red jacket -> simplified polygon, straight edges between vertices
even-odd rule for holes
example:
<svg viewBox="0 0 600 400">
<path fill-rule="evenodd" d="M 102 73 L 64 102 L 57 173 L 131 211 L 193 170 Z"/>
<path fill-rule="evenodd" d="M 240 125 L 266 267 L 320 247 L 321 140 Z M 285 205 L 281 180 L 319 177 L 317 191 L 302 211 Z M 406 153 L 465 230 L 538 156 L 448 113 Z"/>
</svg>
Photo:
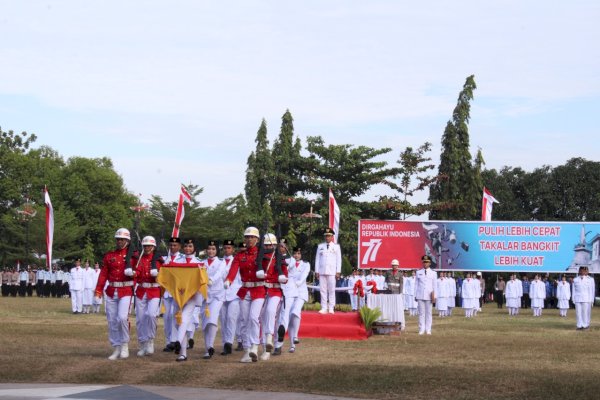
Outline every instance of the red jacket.
<svg viewBox="0 0 600 400">
<path fill-rule="evenodd" d="M 235 278 L 238 271 L 239 270 L 243 286 L 239 290 L 237 294 L 243 300 L 249 291 L 252 299 L 264 298 L 266 295 L 265 286 L 248 287 L 244 287 L 244 283 L 250 283 L 263 282 L 263 280 L 256 278 L 256 259 L 258 255 L 258 247 L 254 246 L 240 253 L 236 254 L 231 264 L 226 280 L 231 283 Z"/>
<path fill-rule="evenodd" d="M 276 260 L 275 253 L 273 252 L 264 255 L 263 262 L 263 267 L 265 271 L 265 283 L 272 284 L 277 287 L 271 288 L 267 288 L 267 294 L 271 297 L 282 297 L 281 285 L 278 280 L 279 275 L 277 271 L 276 264 Z M 287 264 L 286 264 L 285 260 L 282 260 L 281 269 L 283 275 L 288 276 Z"/>
<path fill-rule="evenodd" d="M 156 277 L 154 277 L 150 274 L 151 270 L 151 262 L 154 252 L 149 254 L 143 254 L 135 272 L 135 281 L 138 285 L 135 294 L 140 299 L 142 299 L 146 293 L 148 299 L 160 298 L 160 287 L 156 282 Z M 162 259 L 158 259 L 156 263 L 157 270 L 159 270 L 162 265 Z M 146 288 L 142 286 L 152 284 L 153 287 Z"/>
<path fill-rule="evenodd" d="M 113 297 L 116 290 L 119 298 L 133 295 L 133 278 L 125 275 L 124 270 L 126 269 L 125 260 L 127 253 L 127 247 L 120 250 L 114 250 L 106 253 L 103 259 L 103 266 L 100 272 L 95 292 L 96 296 L 101 296 L 107 281 L 110 282 L 105 291 L 107 296 Z M 129 264 L 135 265 L 136 259 L 132 257 Z M 121 287 L 114 287 L 109 284 L 115 283 Z"/>
</svg>

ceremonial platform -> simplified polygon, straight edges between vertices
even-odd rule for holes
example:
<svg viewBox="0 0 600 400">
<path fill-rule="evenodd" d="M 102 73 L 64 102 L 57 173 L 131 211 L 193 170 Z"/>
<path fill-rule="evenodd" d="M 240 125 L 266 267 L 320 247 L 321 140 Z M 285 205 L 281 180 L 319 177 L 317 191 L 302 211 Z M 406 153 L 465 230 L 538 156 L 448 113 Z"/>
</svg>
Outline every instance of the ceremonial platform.
<svg viewBox="0 0 600 400">
<path fill-rule="evenodd" d="M 336 340 L 367 340 L 367 333 L 358 312 L 337 312 L 334 314 L 321 314 L 316 311 L 302 311 L 302 318 L 299 333 L 299 338 L 322 338 Z"/>
</svg>

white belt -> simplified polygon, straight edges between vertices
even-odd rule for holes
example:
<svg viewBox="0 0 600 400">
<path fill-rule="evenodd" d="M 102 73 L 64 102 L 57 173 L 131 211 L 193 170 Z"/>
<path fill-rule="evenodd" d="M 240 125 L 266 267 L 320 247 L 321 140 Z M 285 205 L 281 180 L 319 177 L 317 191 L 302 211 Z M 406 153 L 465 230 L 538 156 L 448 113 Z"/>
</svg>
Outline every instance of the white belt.
<svg viewBox="0 0 600 400">
<path fill-rule="evenodd" d="M 263 282 L 243 282 L 242 285 L 243 287 L 248 288 L 258 287 L 265 286 L 265 283 Z"/>
<path fill-rule="evenodd" d="M 281 285 L 278 283 L 264 283 L 264 286 L 268 288 L 281 288 Z"/>
<path fill-rule="evenodd" d="M 126 287 L 133 286 L 133 281 L 127 281 L 123 282 L 108 282 L 109 286 L 118 288 L 121 287 Z"/>
<path fill-rule="evenodd" d="M 150 283 L 144 282 L 139 285 L 143 288 L 155 288 L 160 287 L 160 284 L 156 283 Z"/>
</svg>

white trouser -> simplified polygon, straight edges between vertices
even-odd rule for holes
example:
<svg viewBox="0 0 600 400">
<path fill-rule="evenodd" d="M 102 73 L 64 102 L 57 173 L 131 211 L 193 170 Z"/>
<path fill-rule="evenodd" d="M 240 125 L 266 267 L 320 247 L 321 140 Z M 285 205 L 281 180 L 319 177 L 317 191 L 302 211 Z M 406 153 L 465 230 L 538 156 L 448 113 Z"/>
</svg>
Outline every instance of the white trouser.
<svg viewBox="0 0 600 400">
<path fill-rule="evenodd" d="M 157 316 L 159 312 L 160 298 L 156 298 L 148 299 L 146 294 L 144 294 L 144 298 L 136 300 L 136 323 L 138 342 L 141 343 L 154 339 L 156 335 L 157 325 Z"/>
<path fill-rule="evenodd" d="M 335 300 L 335 295 L 336 275 L 324 275 L 320 274 L 319 277 L 320 288 L 321 306 L 321 310 L 326 310 L 333 311 L 336 303 Z"/>
<path fill-rule="evenodd" d="M 235 299 L 230 301 L 225 301 L 221 307 L 220 316 L 222 339 L 223 344 L 228 343 L 232 344 L 235 336 L 236 330 L 239 314 L 240 306 L 240 302 L 239 297 Z"/>
<path fill-rule="evenodd" d="M 165 297 L 163 300 L 165 310 L 163 314 L 163 317 L 165 341 L 168 344 L 177 340 L 173 340 L 173 336 L 176 336 L 176 332 L 174 332 L 174 314 L 173 309 L 174 299 L 171 297 Z"/>
<path fill-rule="evenodd" d="M 591 318 L 591 310 L 592 302 L 576 302 L 575 305 L 577 325 L 578 328 L 586 328 L 590 326 Z"/>
<path fill-rule="evenodd" d="M 351 310 L 354 311 L 358 309 L 358 305 L 357 304 L 358 302 L 357 297 L 359 296 L 354 295 L 353 291 L 352 290 L 349 294 L 351 302 Z"/>
<path fill-rule="evenodd" d="M 290 315 L 295 302 L 299 297 L 289 297 L 285 296 L 281 304 L 278 321 L 277 322 L 276 330 L 282 325 L 286 331 L 288 330 Z"/>
<path fill-rule="evenodd" d="M 263 334 L 265 336 L 269 334 L 273 335 L 275 331 L 275 322 L 277 313 L 281 300 L 281 296 L 272 296 L 268 295 L 262 312 L 261 319 Z"/>
<path fill-rule="evenodd" d="M 418 304 L 419 322 L 419 332 L 422 333 L 427 332 L 431 332 L 432 322 L 432 302 L 429 300 L 421 300 L 417 300 Z"/>
<path fill-rule="evenodd" d="M 204 297 L 199 293 L 197 293 L 186 303 L 181 311 L 181 323 L 176 330 L 176 337 L 172 342 L 179 341 L 181 347 L 180 354 L 186 357 L 187 351 L 187 331 L 191 322 L 193 321 L 194 315 L 193 317 L 194 309 L 198 306 L 203 307 Z"/>
<path fill-rule="evenodd" d="M 208 305 L 209 314 L 208 317 L 204 311 L 201 313 L 202 321 L 202 329 L 205 329 L 208 324 L 212 324 L 217 326 L 219 318 L 219 314 L 223 303 L 223 301 L 221 300 L 212 299 Z"/>
<path fill-rule="evenodd" d="M 113 347 L 128 343 L 130 339 L 129 334 L 129 329 L 128 316 L 131 299 L 131 296 L 127 296 L 119 298 L 116 289 L 113 298 L 106 296 L 106 315 L 108 323 L 109 333 L 109 341 Z"/>
<path fill-rule="evenodd" d="M 243 345 L 245 349 L 249 349 L 251 345 L 256 345 L 260 344 L 260 322 L 259 320 L 265 299 L 264 298 L 260 298 L 252 300 L 249 292 L 248 292 L 240 305 L 241 314 L 244 321 L 244 326 L 242 330 Z"/>
<path fill-rule="evenodd" d="M 83 310 L 83 290 L 71 290 L 72 311 L 75 312 L 82 312 Z"/>
<path fill-rule="evenodd" d="M 94 288 L 87 288 L 89 289 L 84 289 L 83 294 L 83 305 L 88 306 L 92 305 L 93 304 L 94 292 Z"/>
</svg>

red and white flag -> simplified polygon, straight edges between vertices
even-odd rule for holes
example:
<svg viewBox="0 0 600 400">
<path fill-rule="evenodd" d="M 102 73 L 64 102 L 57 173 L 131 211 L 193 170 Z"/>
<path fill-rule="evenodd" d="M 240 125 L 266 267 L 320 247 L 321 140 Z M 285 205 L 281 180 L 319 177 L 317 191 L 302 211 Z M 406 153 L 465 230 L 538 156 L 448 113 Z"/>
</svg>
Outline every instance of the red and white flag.
<svg viewBox="0 0 600 400">
<path fill-rule="evenodd" d="M 188 192 L 184 185 L 182 183 L 181 187 L 181 191 L 178 204 L 176 215 L 175 222 L 172 233 L 172 237 L 179 237 L 179 229 L 185 214 L 184 201 L 190 204 L 192 200 L 191 196 Z"/>
<path fill-rule="evenodd" d="M 334 243 L 338 243 L 339 228 L 340 222 L 340 211 L 331 189 L 329 189 L 329 228 L 333 229 L 334 233 Z"/>
<path fill-rule="evenodd" d="M 482 214 L 481 221 L 492 221 L 492 209 L 494 203 L 499 203 L 489 191 L 485 186 L 483 190 L 482 207 Z"/>
<path fill-rule="evenodd" d="M 47 257 L 47 265 L 51 271 L 52 269 L 52 248 L 53 244 L 54 222 L 54 216 L 52 204 L 46 186 L 45 186 L 43 191 L 44 193 L 44 200 L 46 208 L 46 235 Z"/>
</svg>

